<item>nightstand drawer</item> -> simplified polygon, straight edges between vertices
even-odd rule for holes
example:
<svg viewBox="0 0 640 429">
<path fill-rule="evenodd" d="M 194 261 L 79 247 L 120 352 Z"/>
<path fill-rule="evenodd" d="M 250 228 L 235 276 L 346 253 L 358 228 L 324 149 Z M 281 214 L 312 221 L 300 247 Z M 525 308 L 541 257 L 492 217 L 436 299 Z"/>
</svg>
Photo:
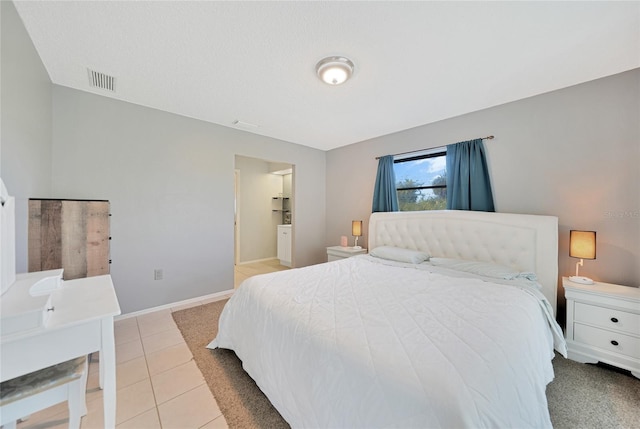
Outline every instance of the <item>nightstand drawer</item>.
<svg viewBox="0 0 640 429">
<path fill-rule="evenodd" d="M 640 360 L 640 338 L 633 337 L 619 333 L 580 324 L 576 323 L 574 326 L 574 341 L 632 357 Z"/>
<path fill-rule="evenodd" d="M 574 321 L 584 323 L 622 332 L 636 335 L 640 335 L 640 315 L 632 313 L 576 302 L 574 309 Z"/>
</svg>

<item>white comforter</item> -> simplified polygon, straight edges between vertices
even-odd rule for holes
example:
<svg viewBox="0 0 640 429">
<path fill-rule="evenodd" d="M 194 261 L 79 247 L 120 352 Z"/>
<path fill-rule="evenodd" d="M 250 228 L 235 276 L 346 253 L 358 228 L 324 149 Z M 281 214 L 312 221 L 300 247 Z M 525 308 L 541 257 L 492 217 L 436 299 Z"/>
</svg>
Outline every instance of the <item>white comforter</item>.
<svg viewBox="0 0 640 429">
<path fill-rule="evenodd" d="M 242 361 L 245 369 L 292 427 L 325 428 L 386 427 L 427 427 L 431 428 L 494 427 L 508 428 L 551 427 L 544 387 L 553 379 L 552 359 L 555 340 L 558 349 L 564 353 L 562 333 L 554 320 L 549 320 L 543 296 L 533 288 L 508 286 L 475 279 L 447 276 L 429 269 L 388 265 L 368 255 L 304 268 L 253 277 L 245 281 L 226 305 L 220 318 L 218 336 L 208 347 L 233 349 Z"/>
</svg>

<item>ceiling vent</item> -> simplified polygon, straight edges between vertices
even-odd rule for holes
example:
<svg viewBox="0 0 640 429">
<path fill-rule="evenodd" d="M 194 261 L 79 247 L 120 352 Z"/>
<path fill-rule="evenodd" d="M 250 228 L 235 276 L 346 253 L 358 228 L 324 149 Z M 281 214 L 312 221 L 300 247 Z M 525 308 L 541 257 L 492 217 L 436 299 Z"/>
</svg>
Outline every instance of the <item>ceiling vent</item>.
<svg viewBox="0 0 640 429">
<path fill-rule="evenodd" d="M 259 126 L 254 124 L 249 123 L 238 120 L 235 120 L 231 123 L 234 125 L 238 127 L 241 127 L 250 129 L 254 129 L 259 128 Z"/>
<path fill-rule="evenodd" d="M 115 77 L 99 72 L 90 69 L 86 69 L 88 70 L 90 86 L 96 88 L 113 92 L 115 92 Z"/>
</svg>

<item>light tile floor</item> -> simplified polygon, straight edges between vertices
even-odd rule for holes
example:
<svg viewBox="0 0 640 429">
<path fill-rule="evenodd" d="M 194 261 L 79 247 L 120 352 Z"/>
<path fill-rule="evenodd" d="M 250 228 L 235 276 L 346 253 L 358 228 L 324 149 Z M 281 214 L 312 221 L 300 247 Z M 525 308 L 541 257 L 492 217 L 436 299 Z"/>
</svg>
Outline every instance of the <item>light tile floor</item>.
<svg viewBox="0 0 640 429">
<path fill-rule="evenodd" d="M 254 275 L 290 269 L 288 267 L 280 265 L 279 260 L 277 259 L 271 259 L 263 261 L 245 264 L 235 265 L 234 287 L 237 288 L 243 280 Z"/>
<path fill-rule="evenodd" d="M 135 429 L 181 429 L 196 428 L 211 429 L 226 428 L 227 424 L 170 313 L 189 307 L 205 304 L 213 300 L 206 300 L 186 306 L 179 306 L 139 316 L 119 320 L 115 322 L 117 400 L 116 427 Z M 99 388 L 98 360 L 96 356 L 90 364 L 87 386 L 87 415 L 82 418 L 81 429 L 103 428 L 102 392 Z M 19 423 L 18 429 L 60 429 L 68 427 L 68 410 L 65 402 L 31 415 L 26 421 Z M 235 288 L 248 277 L 258 274 L 286 269 L 277 259 L 236 266 L 235 275 Z"/>
</svg>

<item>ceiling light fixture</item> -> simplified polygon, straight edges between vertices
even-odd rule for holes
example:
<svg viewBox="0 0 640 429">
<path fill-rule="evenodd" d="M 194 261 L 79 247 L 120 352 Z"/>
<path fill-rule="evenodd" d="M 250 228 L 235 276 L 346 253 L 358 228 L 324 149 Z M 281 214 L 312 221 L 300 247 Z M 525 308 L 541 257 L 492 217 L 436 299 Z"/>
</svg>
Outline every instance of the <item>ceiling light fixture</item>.
<svg viewBox="0 0 640 429">
<path fill-rule="evenodd" d="M 319 61 L 316 66 L 317 75 L 324 82 L 331 85 L 338 85 L 343 83 L 351 77 L 354 69 L 354 65 L 352 61 L 347 58 L 338 56 L 334 56 L 325 58 Z"/>
</svg>

